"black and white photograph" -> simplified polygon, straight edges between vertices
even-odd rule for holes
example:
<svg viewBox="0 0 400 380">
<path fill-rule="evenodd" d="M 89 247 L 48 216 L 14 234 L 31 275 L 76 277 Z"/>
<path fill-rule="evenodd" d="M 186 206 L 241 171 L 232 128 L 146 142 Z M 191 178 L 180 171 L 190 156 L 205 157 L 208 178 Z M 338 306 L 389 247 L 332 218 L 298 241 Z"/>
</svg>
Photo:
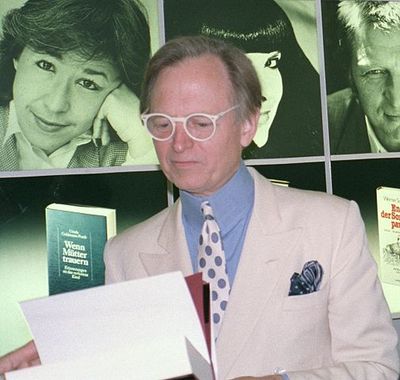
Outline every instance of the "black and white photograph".
<svg viewBox="0 0 400 380">
<path fill-rule="evenodd" d="M 199 34 L 227 41 L 242 49 L 253 62 L 262 85 L 263 99 L 261 114 L 257 133 L 251 145 L 244 150 L 242 158 L 251 159 L 283 157 L 319 156 L 323 154 L 320 88 L 318 69 L 315 1 L 291 1 L 255 0 L 247 1 L 233 0 L 206 1 L 186 0 L 164 0 L 164 11 L 166 40 L 181 35 L 192 35 Z M 294 26 L 300 25 L 296 36 Z M 303 50 L 306 43 L 308 55 Z"/>
<path fill-rule="evenodd" d="M 149 18 L 145 7 L 133 0 L 121 2 L 117 1 L 77 0 L 42 1 L 28 0 L 24 2 L 12 1 L 8 4 L 2 4 L 0 43 L 0 171 L 7 171 L 73 168 L 91 168 L 141 164 L 157 164 L 150 136 L 140 122 L 139 105 L 140 90 L 144 70 L 151 53 Z"/>
<path fill-rule="evenodd" d="M 323 15 L 328 112 L 331 154 L 337 155 L 343 154 L 400 152 L 400 68 L 398 62 L 400 58 L 400 1 L 368 1 L 342 0 L 340 1 L 322 1 Z"/>
</svg>

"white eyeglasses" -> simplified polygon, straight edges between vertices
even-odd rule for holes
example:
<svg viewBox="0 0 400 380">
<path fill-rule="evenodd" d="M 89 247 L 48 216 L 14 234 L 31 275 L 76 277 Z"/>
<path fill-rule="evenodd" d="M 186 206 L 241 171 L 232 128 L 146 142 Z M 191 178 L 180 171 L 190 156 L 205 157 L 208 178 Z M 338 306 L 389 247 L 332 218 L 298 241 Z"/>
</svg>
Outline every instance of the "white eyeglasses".
<svg viewBox="0 0 400 380">
<path fill-rule="evenodd" d="M 176 127 L 176 122 L 182 122 L 184 129 L 188 136 L 197 141 L 205 141 L 210 139 L 214 134 L 216 130 L 216 121 L 229 112 L 239 107 L 239 105 L 236 105 L 224 111 L 214 115 L 203 113 L 194 113 L 184 117 L 174 117 L 161 113 L 156 113 L 142 114 L 141 119 L 152 137 L 156 140 L 161 141 L 165 141 L 169 139 L 174 135 Z"/>
</svg>

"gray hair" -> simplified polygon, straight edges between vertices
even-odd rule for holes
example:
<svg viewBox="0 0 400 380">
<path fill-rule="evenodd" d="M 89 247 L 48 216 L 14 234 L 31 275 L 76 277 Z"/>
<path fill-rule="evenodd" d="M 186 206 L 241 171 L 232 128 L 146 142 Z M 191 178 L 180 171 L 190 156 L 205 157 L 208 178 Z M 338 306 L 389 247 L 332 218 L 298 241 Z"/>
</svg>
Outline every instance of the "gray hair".
<svg viewBox="0 0 400 380">
<path fill-rule="evenodd" d="M 384 31 L 390 31 L 391 29 L 400 27 L 400 2 L 395 1 L 361 0 L 340 0 L 338 8 L 338 18 L 344 28 L 348 41 L 354 41 L 354 37 L 367 26 Z"/>
<path fill-rule="evenodd" d="M 219 58 L 226 68 L 232 87 L 232 101 L 240 106 L 238 111 L 238 115 L 241 121 L 246 120 L 260 108 L 262 100 L 261 87 L 257 74 L 249 58 L 245 55 L 243 51 L 232 45 L 222 41 L 203 36 L 187 36 L 173 39 L 169 41 L 155 53 L 149 62 L 145 76 L 141 94 L 140 111 L 142 112 L 149 111 L 155 83 L 163 69 L 173 66 L 188 58 L 196 58 L 201 56 L 210 54 Z"/>
</svg>

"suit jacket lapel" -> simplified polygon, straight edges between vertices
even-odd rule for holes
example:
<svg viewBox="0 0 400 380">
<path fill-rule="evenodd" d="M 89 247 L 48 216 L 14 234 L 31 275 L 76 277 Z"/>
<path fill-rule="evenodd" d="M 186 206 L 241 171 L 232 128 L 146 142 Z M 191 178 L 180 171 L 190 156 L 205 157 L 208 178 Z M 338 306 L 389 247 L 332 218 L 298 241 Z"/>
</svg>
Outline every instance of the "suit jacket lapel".
<svg viewBox="0 0 400 380">
<path fill-rule="evenodd" d="M 157 241 L 160 249 L 156 252 L 146 253 L 141 253 L 140 257 L 149 275 L 155 275 L 167 272 L 176 271 L 181 271 L 185 277 L 186 276 L 193 273 L 193 271 L 185 235 L 183 224 L 181 218 L 181 203 L 179 199 L 170 209 L 161 229 Z"/>
<path fill-rule="evenodd" d="M 249 226 L 237 274 L 232 288 L 227 310 L 225 314 L 223 323 L 217 343 L 217 354 L 219 366 L 218 371 L 221 378 L 226 378 L 230 369 L 234 364 L 248 338 L 252 335 L 255 326 L 273 294 L 286 261 L 285 257 L 291 253 L 301 234 L 301 228 L 286 226 L 280 214 L 278 205 L 275 199 L 273 185 L 263 179 L 255 178 L 256 188 L 254 210 Z"/>
</svg>

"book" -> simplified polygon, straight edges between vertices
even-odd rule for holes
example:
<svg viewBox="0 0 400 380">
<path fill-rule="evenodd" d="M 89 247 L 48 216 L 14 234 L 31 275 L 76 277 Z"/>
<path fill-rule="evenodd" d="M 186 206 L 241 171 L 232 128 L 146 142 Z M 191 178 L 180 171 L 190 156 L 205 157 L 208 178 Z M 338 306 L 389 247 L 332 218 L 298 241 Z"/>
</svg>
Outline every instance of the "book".
<svg viewBox="0 0 400 380">
<path fill-rule="evenodd" d="M 196 274 L 184 277 L 189 290 L 195 307 L 200 321 L 207 346 L 210 357 L 212 356 L 211 331 L 211 323 L 210 316 L 211 312 L 210 289 L 210 284 L 202 280 L 202 276 L 201 272 L 194 273 Z"/>
<path fill-rule="evenodd" d="M 116 234 L 116 210 L 107 208 L 53 203 L 45 208 L 48 262 L 49 295 L 96 286 L 103 285 L 105 278 L 105 269 L 103 257 L 103 252 L 106 241 Z"/>
<path fill-rule="evenodd" d="M 376 192 L 377 198 L 377 211 L 378 225 L 380 269 L 380 276 L 382 281 L 391 284 L 400 285 L 400 189 L 396 188 L 382 186 L 377 188 Z"/>
<path fill-rule="evenodd" d="M 68 380 L 72 377 L 76 380 L 97 379 L 129 379 L 134 378 L 144 380 L 177 379 L 191 379 L 214 380 L 215 376 L 202 324 L 210 317 L 202 314 L 210 309 L 204 307 L 204 284 L 198 273 L 185 279 L 180 271 L 171 273 L 55 295 L 21 303 L 22 310 L 32 332 L 42 365 L 6 373 L 7 380 L 38 379 L 42 380 L 51 379 Z"/>
</svg>

